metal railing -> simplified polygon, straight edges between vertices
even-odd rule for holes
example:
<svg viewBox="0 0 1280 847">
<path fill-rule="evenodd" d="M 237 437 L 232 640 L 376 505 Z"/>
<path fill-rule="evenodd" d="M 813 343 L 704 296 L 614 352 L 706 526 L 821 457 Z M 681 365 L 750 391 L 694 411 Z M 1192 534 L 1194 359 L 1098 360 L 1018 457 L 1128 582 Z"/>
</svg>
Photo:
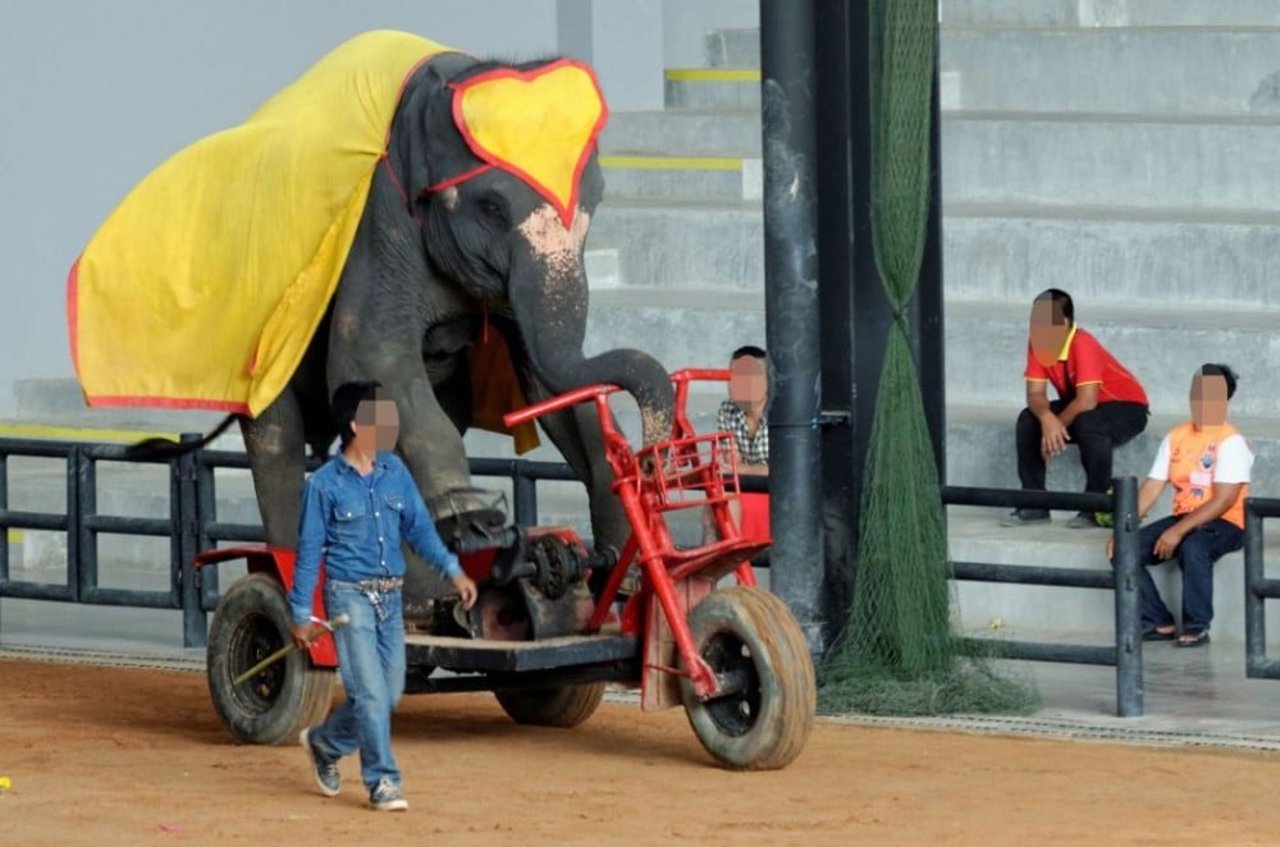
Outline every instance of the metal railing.
<svg viewBox="0 0 1280 847">
<path fill-rule="evenodd" d="M 1248 678 L 1280 679 L 1280 661 L 1266 657 L 1265 599 L 1280 599 L 1280 579 L 1266 578 L 1264 548 L 1264 521 L 1268 518 L 1280 518 L 1280 499 L 1258 498 L 1249 497 L 1245 501 L 1244 554 L 1245 586 L 1246 672 Z"/>
<path fill-rule="evenodd" d="M 251 542 L 265 540 L 263 526 L 218 521 L 215 470 L 250 468 L 246 453 L 198 449 L 179 457 L 153 462 L 171 467 L 168 519 L 98 515 L 96 464 L 101 461 L 128 461 L 123 445 L 61 442 L 31 439 L 0 439 L 0 535 L 13 528 L 67 533 L 67 571 L 64 585 L 10 579 L 8 544 L 0 544 L 0 597 L 176 610 L 183 611 L 183 642 L 188 648 L 206 645 L 208 612 L 215 610 L 220 595 L 216 568 L 196 572 L 190 565 L 198 552 L 226 541 Z M 1110 647 L 972 638 L 969 646 L 983 654 L 1016 659 L 1108 665 L 1117 667 L 1117 712 L 1122 716 L 1141 716 L 1143 707 L 1141 636 L 1137 593 L 1138 555 L 1135 479 L 1116 479 L 1113 495 L 1040 492 L 946 486 L 941 490 L 944 504 L 1018 508 L 1040 508 L 1115 512 L 1115 570 L 953 562 L 954 578 L 963 580 L 1115 590 L 1116 644 Z M 99 587 L 97 536 L 101 533 L 171 538 L 170 586 L 164 592 Z M 8 507 L 8 457 L 64 458 L 67 463 L 66 513 L 12 511 Z M 570 467 L 562 463 L 480 458 L 469 460 L 473 476 L 510 479 L 514 522 L 524 526 L 537 524 L 537 481 L 576 481 Z M 1247 526 L 1246 551 L 1253 550 L 1259 565 L 1256 587 L 1262 596 L 1280 597 L 1280 581 L 1261 579 L 1261 527 L 1251 537 Z M 1280 516 L 1280 501 L 1251 500 L 1255 526 L 1261 523 L 1259 515 Z M 742 477 L 743 491 L 768 492 L 767 477 Z M 1280 677 L 1280 665 L 1264 661 L 1259 667 Z M 1263 644 L 1260 614 L 1256 625 L 1259 645 Z M 183 434 L 182 441 L 200 440 L 199 434 Z M 312 459 L 309 471 L 320 463 Z"/>
<path fill-rule="evenodd" d="M 1115 596 L 1115 644 L 1109 647 L 1059 643 L 990 639 L 965 639 L 973 651 L 982 655 L 1023 660 L 1116 666 L 1117 714 L 1122 717 L 1137 717 L 1143 714 L 1142 638 L 1138 591 L 1140 560 L 1136 478 L 1124 477 L 1113 481 L 1113 494 L 1046 492 L 943 486 L 942 499 L 945 505 L 957 505 L 1104 512 L 1112 512 L 1115 518 L 1113 536 L 1115 549 L 1113 569 L 1062 568 L 1039 565 L 1013 565 L 952 561 L 954 578 L 960 580 L 1112 590 Z"/>
<path fill-rule="evenodd" d="M 191 566 L 196 554 L 221 542 L 265 542 L 265 531 L 260 523 L 231 523 L 217 520 L 216 469 L 250 469 L 247 453 L 199 449 L 171 459 L 148 460 L 144 463 L 170 466 L 169 515 L 166 519 L 97 514 L 97 463 L 103 461 L 140 463 L 127 457 L 124 444 L 74 443 L 38 439 L 0 438 L 0 539 L 0 597 L 140 608 L 181 610 L 184 647 L 204 647 L 207 641 L 207 614 L 215 609 L 219 600 L 218 568 L 196 571 Z M 99 586 L 98 535 L 103 533 L 170 538 L 171 546 L 168 590 L 142 590 Z M 66 499 L 63 513 L 10 510 L 8 492 L 8 459 L 12 457 L 65 459 L 66 463 Z M 537 481 L 576 481 L 568 464 L 481 458 L 469 460 L 472 476 L 509 478 L 512 485 L 512 518 L 520 526 L 537 524 Z M 65 532 L 67 544 L 66 576 L 62 584 L 11 579 L 8 537 L 9 529 Z M 187 443 L 200 440 L 200 434 L 183 434 L 180 439 Z M 321 462 L 312 459 L 306 468 L 313 471 Z"/>
</svg>

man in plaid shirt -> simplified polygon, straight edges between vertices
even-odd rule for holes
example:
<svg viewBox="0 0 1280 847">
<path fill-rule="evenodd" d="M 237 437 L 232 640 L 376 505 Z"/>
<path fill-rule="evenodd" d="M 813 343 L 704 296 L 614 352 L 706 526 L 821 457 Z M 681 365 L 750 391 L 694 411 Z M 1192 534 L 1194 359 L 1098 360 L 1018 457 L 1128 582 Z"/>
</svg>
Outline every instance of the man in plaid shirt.
<svg viewBox="0 0 1280 847">
<path fill-rule="evenodd" d="M 765 418 L 767 399 L 766 352 L 759 347 L 749 345 L 738 348 L 732 355 L 730 365 L 731 377 L 729 386 L 730 398 L 722 402 L 717 412 L 716 429 L 733 434 L 739 456 L 739 473 L 749 475 L 767 475 L 769 452 L 768 428 Z"/>
<path fill-rule="evenodd" d="M 739 458 L 738 469 L 740 475 L 768 475 L 769 444 L 766 411 L 768 399 L 767 388 L 766 351 L 758 347 L 749 345 L 734 350 L 730 364 L 729 399 L 722 402 L 717 412 L 716 429 L 733 435 Z M 768 494 L 743 493 L 731 509 L 745 538 L 770 538 Z M 716 535 L 708 511 L 704 519 L 704 539 L 708 541 Z"/>
</svg>

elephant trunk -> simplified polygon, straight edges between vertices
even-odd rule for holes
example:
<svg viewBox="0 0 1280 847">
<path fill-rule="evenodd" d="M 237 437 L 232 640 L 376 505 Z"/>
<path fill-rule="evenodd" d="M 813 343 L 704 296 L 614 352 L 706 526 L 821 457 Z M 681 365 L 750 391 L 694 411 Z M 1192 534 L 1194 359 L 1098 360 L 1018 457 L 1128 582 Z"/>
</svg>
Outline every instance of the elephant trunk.
<svg viewBox="0 0 1280 847">
<path fill-rule="evenodd" d="M 589 216 L 580 209 L 571 229 L 566 230 L 553 212 L 548 219 L 535 213 L 519 227 L 525 240 L 515 253 L 509 290 L 512 308 L 535 374 L 552 393 L 561 393 L 592 383 L 614 383 L 634 396 L 641 413 L 644 443 L 649 444 L 669 437 L 673 420 L 674 394 L 668 373 L 654 357 L 635 349 L 613 349 L 587 359 L 582 352 L 587 320 L 588 289 L 583 260 L 583 248 Z"/>
</svg>

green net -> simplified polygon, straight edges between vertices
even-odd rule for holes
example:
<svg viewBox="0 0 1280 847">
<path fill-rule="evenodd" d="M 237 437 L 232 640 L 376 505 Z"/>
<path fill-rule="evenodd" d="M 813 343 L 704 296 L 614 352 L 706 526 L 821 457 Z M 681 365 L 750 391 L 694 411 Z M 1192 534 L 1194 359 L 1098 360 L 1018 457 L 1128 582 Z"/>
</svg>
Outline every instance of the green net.
<svg viewBox="0 0 1280 847">
<path fill-rule="evenodd" d="M 910 715 L 1032 711 L 1039 703 L 1034 690 L 1022 680 L 997 672 L 989 658 L 966 648 L 951 630 L 946 529 L 938 478 L 904 312 L 915 291 L 923 257 L 929 211 L 930 124 L 937 27 L 937 0 L 872 0 L 871 99 L 873 135 L 873 234 L 876 262 L 896 318 L 889 332 L 866 465 L 855 592 L 850 616 L 820 672 L 820 706 L 825 710 Z"/>
</svg>

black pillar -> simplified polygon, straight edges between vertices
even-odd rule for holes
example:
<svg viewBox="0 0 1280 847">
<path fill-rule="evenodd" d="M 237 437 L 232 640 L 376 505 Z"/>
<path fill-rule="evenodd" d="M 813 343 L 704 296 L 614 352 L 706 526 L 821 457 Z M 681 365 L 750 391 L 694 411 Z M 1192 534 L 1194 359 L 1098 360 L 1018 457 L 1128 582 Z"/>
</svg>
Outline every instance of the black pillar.
<svg viewBox="0 0 1280 847">
<path fill-rule="evenodd" d="M 769 417 L 772 547 L 770 555 L 772 589 L 791 607 L 805 633 L 812 653 L 824 650 L 824 567 L 819 493 L 821 474 L 819 415 L 820 344 L 819 329 L 815 138 L 815 55 L 814 0 L 760 0 L 763 131 L 764 207 L 767 343 L 771 378 L 771 400 Z"/>
</svg>

